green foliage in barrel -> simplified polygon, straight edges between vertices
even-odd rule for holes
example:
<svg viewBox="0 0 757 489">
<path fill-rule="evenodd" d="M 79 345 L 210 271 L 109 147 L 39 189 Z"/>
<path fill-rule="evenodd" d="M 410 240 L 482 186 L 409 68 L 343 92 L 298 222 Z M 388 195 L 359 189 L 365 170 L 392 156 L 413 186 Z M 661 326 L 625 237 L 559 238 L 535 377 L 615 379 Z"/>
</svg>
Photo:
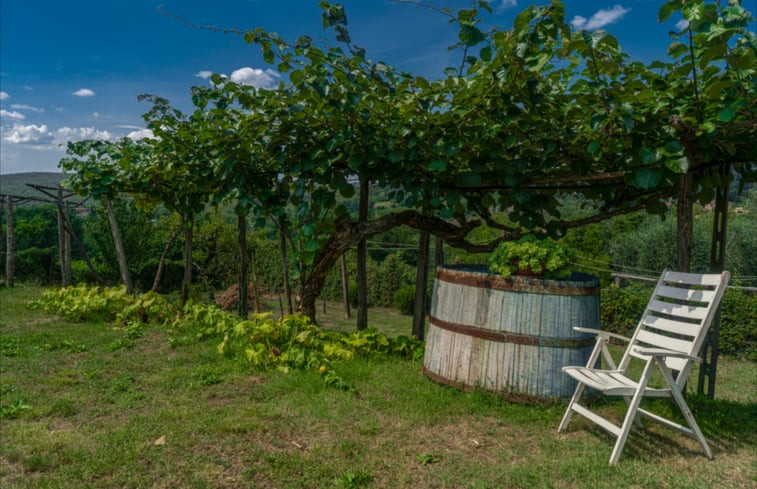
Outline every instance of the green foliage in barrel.
<svg viewBox="0 0 757 489">
<path fill-rule="evenodd" d="M 553 279 L 565 279 L 571 276 L 571 267 L 574 257 L 572 251 L 558 242 L 548 238 L 540 239 L 532 235 L 528 235 L 518 240 L 501 243 L 490 256 L 488 261 L 489 269 L 493 272 L 498 273 L 505 278 L 515 275 L 542 277 Z"/>
</svg>

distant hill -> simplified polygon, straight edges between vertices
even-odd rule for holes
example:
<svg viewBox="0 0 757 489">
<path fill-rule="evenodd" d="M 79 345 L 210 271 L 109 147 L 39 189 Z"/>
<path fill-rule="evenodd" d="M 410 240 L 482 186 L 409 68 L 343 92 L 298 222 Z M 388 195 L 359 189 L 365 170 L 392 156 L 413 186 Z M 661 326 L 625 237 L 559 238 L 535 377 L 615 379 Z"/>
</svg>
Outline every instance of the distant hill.
<svg viewBox="0 0 757 489">
<path fill-rule="evenodd" d="M 49 172 L 25 172 L 27 173 L 4 174 L 0 175 L 0 193 L 18 196 L 25 196 L 41 198 L 48 198 L 28 185 L 29 184 L 51 187 L 56 187 L 67 176 L 61 173 Z M 30 201 L 27 205 L 31 204 Z"/>
</svg>

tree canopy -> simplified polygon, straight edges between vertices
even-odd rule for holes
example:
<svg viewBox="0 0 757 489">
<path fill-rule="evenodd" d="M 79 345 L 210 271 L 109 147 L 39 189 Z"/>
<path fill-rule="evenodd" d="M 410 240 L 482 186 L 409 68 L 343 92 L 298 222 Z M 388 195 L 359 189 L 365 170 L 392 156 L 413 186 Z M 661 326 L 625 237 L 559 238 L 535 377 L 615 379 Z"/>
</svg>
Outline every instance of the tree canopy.
<svg viewBox="0 0 757 489">
<path fill-rule="evenodd" d="M 253 88 L 213 74 L 212 86 L 192 88 L 193 113 L 185 115 L 158 96 L 141 96 L 154 106 L 144 117 L 155 138 L 141 141 L 71 143 L 61 167 L 75 172 L 70 181 L 76 190 L 97 196 L 123 191 L 145 201 L 161 202 L 183 215 L 201 212 L 205 205 L 234 198 L 240 215 L 252 211 L 258 221 L 273 219 L 285 223 L 293 241 L 303 242 L 299 255 L 304 276 L 300 308 L 313 317 L 314 303 L 329 269 L 342 253 L 367 236 L 405 224 L 444 237 L 450 245 L 474 251 L 490 251 L 501 241 L 531 233 L 561 236 L 567 229 L 639 209 L 663 214 L 683 174 L 694 177 L 696 197 L 709 202 L 715 189 L 736 176 L 742 184 L 757 178 L 757 41 L 747 26 L 753 17 L 737 1 L 670 0 L 659 9 L 661 22 L 679 11 L 689 24 L 682 32 L 673 32 L 667 60 L 642 64 L 623 52 L 616 39 L 603 31 L 577 31 L 565 22 L 563 2 L 529 7 L 517 16 L 511 29 L 483 32 L 481 21 L 490 9 L 487 2 L 477 0 L 472 8 L 448 13 L 457 24 L 464 55 L 461 67 L 448 69 L 441 79 L 430 80 L 369 59 L 350 39 L 344 7 L 322 1 L 323 25 L 334 32 L 334 45 L 321 46 L 306 35 L 290 42 L 260 28 L 242 33 L 245 41 L 260 46 L 265 60 L 288 79 L 272 89 Z M 383 186 L 401 210 L 361 223 L 339 201 L 354 194 L 357 179 Z M 593 204 L 591 215 L 572 221 L 561 218 L 561 198 L 577 194 Z M 503 232 L 486 244 L 465 240 L 471 230 L 483 223 Z"/>
</svg>

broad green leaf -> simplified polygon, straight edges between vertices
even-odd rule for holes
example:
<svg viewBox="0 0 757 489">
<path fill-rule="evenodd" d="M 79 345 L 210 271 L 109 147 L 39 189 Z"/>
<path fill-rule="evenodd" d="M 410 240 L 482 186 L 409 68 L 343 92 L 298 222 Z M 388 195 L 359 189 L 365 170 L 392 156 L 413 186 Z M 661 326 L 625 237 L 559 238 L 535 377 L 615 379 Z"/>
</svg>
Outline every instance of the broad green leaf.
<svg viewBox="0 0 757 489">
<path fill-rule="evenodd" d="M 482 60 L 486 62 L 487 62 L 491 61 L 492 55 L 492 50 L 491 46 L 487 46 L 489 45 L 483 47 L 480 51 L 479 55 Z"/>
<path fill-rule="evenodd" d="M 665 149 L 666 153 L 670 155 L 674 155 L 680 153 L 683 149 L 683 145 L 678 141 L 670 141 L 665 144 Z"/>
<path fill-rule="evenodd" d="M 690 163 L 687 157 L 681 157 L 681 158 L 666 160 L 666 167 L 672 171 L 676 173 L 684 173 L 688 171 L 690 167 Z"/>
<path fill-rule="evenodd" d="M 437 160 L 432 160 L 429 164 L 429 170 L 436 171 L 442 171 L 446 170 L 447 164 L 446 160 L 440 159 L 435 159 Z"/>
<path fill-rule="evenodd" d="M 723 122 L 730 122 L 733 118 L 736 112 L 734 109 L 726 109 L 719 112 L 717 117 L 718 121 Z"/>
<path fill-rule="evenodd" d="M 650 189 L 656 187 L 659 183 L 661 181 L 662 173 L 658 168 L 641 168 L 634 173 L 633 180 L 636 185 L 637 186 L 643 189 Z"/>
<path fill-rule="evenodd" d="M 485 40 L 485 36 L 475 25 L 469 24 L 463 24 L 460 29 L 459 34 L 459 38 L 464 45 L 468 46 L 473 46 Z"/>
<path fill-rule="evenodd" d="M 676 1 L 669 1 L 662 5 L 658 11 L 658 22 L 663 22 L 669 18 L 672 14 L 672 13 L 681 8 L 681 4 L 680 0 Z"/>
<path fill-rule="evenodd" d="M 659 155 L 657 150 L 651 148 L 645 147 L 640 150 L 639 156 L 642 163 L 648 165 L 653 163 L 659 160 Z"/>
<path fill-rule="evenodd" d="M 350 198 L 355 195 L 355 190 L 354 186 L 346 182 L 343 182 L 339 187 L 339 191 L 341 195 L 345 198 Z"/>
</svg>

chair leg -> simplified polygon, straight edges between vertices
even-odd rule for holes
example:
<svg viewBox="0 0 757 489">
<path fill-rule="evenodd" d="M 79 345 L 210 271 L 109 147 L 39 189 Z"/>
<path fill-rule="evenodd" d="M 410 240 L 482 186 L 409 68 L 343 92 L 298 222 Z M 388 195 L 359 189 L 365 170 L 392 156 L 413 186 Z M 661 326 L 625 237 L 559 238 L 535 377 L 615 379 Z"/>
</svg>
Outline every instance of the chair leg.
<svg viewBox="0 0 757 489">
<path fill-rule="evenodd" d="M 605 346 L 605 341 L 601 336 L 597 336 L 595 345 L 587 362 L 586 367 L 590 368 L 594 367 L 601 354 L 609 356 L 609 363 L 615 368 L 614 363 Z M 560 432 L 567 428 L 571 418 L 573 410 L 572 411 L 573 406 L 581 396 L 585 388 L 584 384 L 579 381 L 576 389 L 569 403 L 564 416 L 558 428 L 558 432 Z"/>
<path fill-rule="evenodd" d="M 703 448 L 708 459 L 712 460 L 714 457 L 710 448 L 694 417 L 677 385 L 674 380 L 670 371 L 666 366 L 660 366 L 663 374 L 670 386 L 672 395 L 675 401 L 682 413 L 695 437 Z"/>
<path fill-rule="evenodd" d="M 617 463 L 621 454 L 630 431 L 631 426 L 634 422 L 637 415 L 637 411 L 645 390 L 650 378 L 654 361 L 650 360 L 645 367 L 644 371 L 640 380 L 636 391 L 631 399 L 630 403 L 617 440 L 610 457 L 609 464 L 614 465 Z"/>
<path fill-rule="evenodd" d="M 641 421 L 641 417 L 637 415 L 634 418 L 634 423 L 638 429 L 643 429 L 643 425 Z M 627 405 L 631 406 L 630 405 L 632 398 L 628 396 L 623 396 L 623 398 Z"/>
<path fill-rule="evenodd" d="M 573 410 L 573 406 L 578 400 L 581 396 L 584 390 L 585 386 L 584 384 L 579 382 L 573 395 L 569 403 L 563 418 L 558 428 L 558 432 L 560 432 L 567 428 L 571 418 Z"/>
</svg>

